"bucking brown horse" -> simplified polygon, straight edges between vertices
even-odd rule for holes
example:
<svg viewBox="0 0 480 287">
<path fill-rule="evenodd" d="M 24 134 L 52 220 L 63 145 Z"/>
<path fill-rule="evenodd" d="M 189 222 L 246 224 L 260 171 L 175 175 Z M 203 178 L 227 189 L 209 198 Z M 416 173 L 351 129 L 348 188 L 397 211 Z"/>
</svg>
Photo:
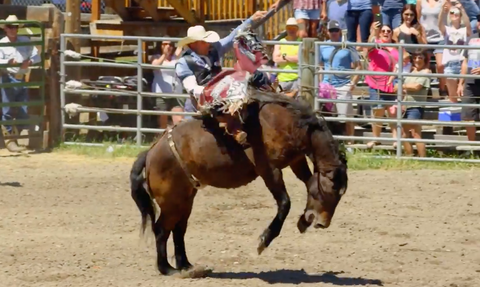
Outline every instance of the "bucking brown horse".
<svg viewBox="0 0 480 287">
<path fill-rule="evenodd" d="M 294 100 L 281 94 L 252 90 L 246 108 L 248 115 L 245 119 L 244 128 L 248 133 L 248 149 L 238 143 L 219 126 L 214 117 L 195 118 L 180 123 L 171 130 L 166 131 L 150 149 L 140 153 L 131 170 L 131 186 L 132 196 L 141 212 L 143 232 L 149 219 L 156 238 L 157 264 L 161 274 L 168 275 L 184 270 L 189 270 L 192 266 L 187 258 L 184 240 L 188 221 L 197 191 L 206 186 L 231 189 L 247 185 L 260 175 L 277 203 L 277 213 L 273 220 L 260 236 L 260 242 L 257 249 L 259 254 L 279 235 L 290 208 L 291 202 L 283 181 L 282 169 L 289 166 L 297 177 L 306 184 L 307 192 L 307 200 L 304 212 L 299 218 L 297 226 L 302 234 L 311 224 L 316 228 L 327 228 L 330 224 L 336 207 L 347 188 L 347 164 L 345 154 L 339 150 L 339 144 L 333 137 L 323 118 L 318 118 L 307 103 Z M 172 232 L 175 249 L 176 270 L 167 261 L 167 240 Z M 313 175 L 308 166 L 306 156 L 310 158 L 314 167 Z M 160 217 L 156 220 L 157 212 L 153 200 L 160 206 Z M 248 157 L 249 149 L 254 156 Z"/>
</svg>

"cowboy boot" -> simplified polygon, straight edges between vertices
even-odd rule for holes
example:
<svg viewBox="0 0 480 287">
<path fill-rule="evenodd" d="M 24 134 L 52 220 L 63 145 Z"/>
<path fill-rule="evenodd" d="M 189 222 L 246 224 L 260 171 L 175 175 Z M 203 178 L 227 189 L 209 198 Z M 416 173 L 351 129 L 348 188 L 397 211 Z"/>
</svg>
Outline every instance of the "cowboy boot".
<svg viewBox="0 0 480 287">
<path fill-rule="evenodd" d="M 19 146 L 17 140 L 13 139 L 10 139 L 5 141 L 6 148 L 11 152 L 17 153 L 25 150 L 25 147 L 23 147 Z M 10 134 L 6 129 L 6 128 L 2 126 L 2 130 L 4 137 L 11 135 L 18 135 L 18 131 L 17 131 L 16 127 L 12 127 L 12 131 Z"/>
<path fill-rule="evenodd" d="M 241 125 L 237 122 L 235 118 L 231 118 L 227 123 L 226 130 L 227 133 L 231 134 L 238 143 L 242 145 L 245 144 L 247 137 L 247 133 L 241 129 Z"/>
</svg>

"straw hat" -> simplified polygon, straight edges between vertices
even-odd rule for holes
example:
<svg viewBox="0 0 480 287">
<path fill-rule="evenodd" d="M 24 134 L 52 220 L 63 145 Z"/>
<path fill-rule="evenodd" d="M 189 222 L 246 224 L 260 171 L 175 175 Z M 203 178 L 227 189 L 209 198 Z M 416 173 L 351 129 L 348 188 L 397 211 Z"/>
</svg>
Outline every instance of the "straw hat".
<svg viewBox="0 0 480 287">
<path fill-rule="evenodd" d="M 214 43 L 219 41 L 220 40 L 220 36 L 216 32 L 212 31 L 206 31 L 204 27 L 200 25 L 190 27 L 187 31 L 187 36 L 178 42 L 178 47 L 182 47 L 197 41 L 203 41 L 209 43 Z"/>
<path fill-rule="evenodd" d="M 20 21 L 17 17 L 16 15 L 10 15 L 5 19 L 0 21 L 0 28 L 2 28 L 6 25 L 5 24 L 1 22 L 13 22 Z M 11 23 L 7 25 L 9 25 L 23 27 L 23 25 L 18 23 Z"/>
</svg>

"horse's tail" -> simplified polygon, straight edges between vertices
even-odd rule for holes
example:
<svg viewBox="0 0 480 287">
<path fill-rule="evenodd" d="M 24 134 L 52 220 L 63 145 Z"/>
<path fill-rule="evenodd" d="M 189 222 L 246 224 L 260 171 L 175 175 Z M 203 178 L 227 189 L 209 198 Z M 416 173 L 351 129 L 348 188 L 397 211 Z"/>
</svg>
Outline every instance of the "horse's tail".
<svg viewBox="0 0 480 287">
<path fill-rule="evenodd" d="M 154 204 L 146 188 L 146 180 L 143 174 L 143 171 L 146 165 L 148 150 L 147 150 L 140 153 L 135 161 L 133 165 L 130 173 L 131 191 L 131 195 L 137 206 L 141 214 L 142 220 L 141 226 L 143 234 L 145 231 L 148 218 L 150 219 L 152 226 L 152 231 L 153 231 L 155 220 L 156 215 L 155 208 Z"/>
</svg>

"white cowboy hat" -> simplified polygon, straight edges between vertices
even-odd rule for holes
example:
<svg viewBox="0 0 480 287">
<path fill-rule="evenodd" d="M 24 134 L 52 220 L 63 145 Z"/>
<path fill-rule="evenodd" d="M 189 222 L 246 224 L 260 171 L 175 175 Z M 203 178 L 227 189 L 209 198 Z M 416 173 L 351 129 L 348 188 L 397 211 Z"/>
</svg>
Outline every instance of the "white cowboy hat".
<svg viewBox="0 0 480 287">
<path fill-rule="evenodd" d="M 3 23 L 1 23 L 2 22 L 13 22 L 20 21 L 17 17 L 16 15 L 10 15 L 5 19 L 0 21 L 0 24 L 0 28 L 2 28 L 6 25 Z M 12 24 L 7 24 L 9 25 L 22 27 L 24 25 L 17 23 L 10 23 Z"/>
<path fill-rule="evenodd" d="M 286 26 L 294 26 L 298 27 L 298 24 L 295 18 L 291 17 L 293 18 L 289 18 L 286 22 Z"/>
<path fill-rule="evenodd" d="M 178 42 L 178 47 L 182 47 L 191 43 L 198 41 L 203 41 L 209 43 L 214 43 L 219 41 L 220 40 L 220 36 L 216 32 L 212 31 L 206 31 L 204 27 L 200 25 L 190 27 L 187 31 L 187 36 Z"/>
</svg>

